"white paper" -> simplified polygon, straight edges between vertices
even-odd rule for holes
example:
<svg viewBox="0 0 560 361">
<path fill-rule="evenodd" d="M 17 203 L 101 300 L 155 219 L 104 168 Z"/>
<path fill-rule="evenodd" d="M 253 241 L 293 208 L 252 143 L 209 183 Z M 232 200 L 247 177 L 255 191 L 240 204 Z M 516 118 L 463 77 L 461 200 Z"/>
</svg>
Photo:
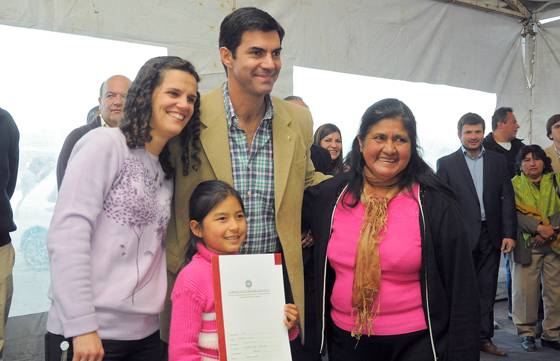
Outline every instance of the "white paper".
<svg viewBox="0 0 560 361">
<path fill-rule="evenodd" d="M 282 271 L 282 264 L 276 265 L 274 253 L 260 255 L 244 255 L 220 256 L 219 262 L 221 293 L 227 361 L 265 360 L 270 361 L 291 361 L 288 331 L 283 322 L 285 301 Z"/>
</svg>

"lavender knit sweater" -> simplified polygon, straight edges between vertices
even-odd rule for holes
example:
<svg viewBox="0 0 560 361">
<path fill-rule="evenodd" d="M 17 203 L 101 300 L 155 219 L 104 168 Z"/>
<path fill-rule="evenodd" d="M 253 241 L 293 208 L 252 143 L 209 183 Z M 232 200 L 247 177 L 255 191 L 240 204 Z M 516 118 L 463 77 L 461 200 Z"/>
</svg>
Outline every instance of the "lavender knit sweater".
<svg viewBox="0 0 560 361">
<path fill-rule="evenodd" d="M 47 321 L 47 330 L 53 333 L 71 337 L 97 330 L 101 339 L 134 340 L 145 338 L 159 329 L 158 314 L 162 311 L 166 290 L 166 271 L 164 245 L 165 233 L 170 214 L 170 205 L 172 194 L 172 182 L 164 179 L 164 174 L 157 157 L 143 149 L 128 149 L 124 136 L 119 129 L 99 128 L 85 135 L 74 147 L 59 194 L 48 236 L 48 247 L 50 259 L 52 281 L 49 296 L 52 302 Z"/>
</svg>

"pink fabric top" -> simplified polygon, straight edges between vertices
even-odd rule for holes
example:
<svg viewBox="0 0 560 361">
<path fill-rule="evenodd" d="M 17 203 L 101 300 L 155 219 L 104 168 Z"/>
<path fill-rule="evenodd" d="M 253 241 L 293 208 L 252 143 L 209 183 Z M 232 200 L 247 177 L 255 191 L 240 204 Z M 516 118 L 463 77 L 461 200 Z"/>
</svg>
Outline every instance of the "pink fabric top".
<svg viewBox="0 0 560 361">
<path fill-rule="evenodd" d="M 382 233 L 382 241 L 380 247 L 381 269 L 381 279 L 379 297 L 379 310 L 374 320 L 373 335 L 398 335 L 422 330 L 427 328 L 423 309 L 420 285 L 421 249 L 421 240 L 419 220 L 419 206 L 416 200 L 420 188 L 414 184 L 413 191 L 414 196 L 406 192 L 400 194 L 391 200 L 388 207 L 388 214 L 386 231 Z M 364 215 L 364 206 L 360 203 L 354 208 L 344 207 L 340 200 L 335 209 L 332 232 L 327 249 L 327 257 L 336 274 L 334 286 L 331 297 L 331 317 L 338 327 L 349 332 L 353 329 L 355 319 L 352 314 L 352 291 L 357 247 Z"/>
<path fill-rule="evenodd" d="M 182 269 L 177 278 L 171 295 L 172 307 L 168 356 L 170 361 L 195 361 L 218 360 L 218 338 L 215 309 L 215 301 L 213 287 L 213 277 L 211 263 L 213 253 L 202 244 L 198 242 L 197 247 L 198 252 L 194 256 L 189 264 Z M 296 325 L 289 332 L 289 339 L 294 340 L 299 334 L 299 329 Z"/>
<path fill-rule="evenodd" d="M 211 262 L 212 252 L 199 243 L 198 250 L 189 264 L 182 269 L 177 278 L 171 295 L 172 307 L 168 356 L 170 361 L 218 360 L 218 339 L 215 309 Z"/>
</svg>

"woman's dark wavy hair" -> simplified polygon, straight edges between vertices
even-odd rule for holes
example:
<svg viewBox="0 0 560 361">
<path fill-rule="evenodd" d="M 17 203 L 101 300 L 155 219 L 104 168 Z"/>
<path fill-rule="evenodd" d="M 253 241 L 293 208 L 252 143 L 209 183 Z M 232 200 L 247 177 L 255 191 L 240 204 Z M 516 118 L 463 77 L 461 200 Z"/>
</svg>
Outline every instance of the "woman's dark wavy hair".
<svg viewBox="0 0 560 361">
<path fill-rule="evenodd" d="M 331 123 L 325 123 L 317 128 L 314 134 L 313 144 L 321 147 L 320 143 L 322 139 L 329 135 L 333 133 L 338 132 L 341 137 L 342 135 L 340 129 L 335 125 Z M 334 160 L 333 169 L 333 173 L 331 174 L 336 174 L 342 172 L 343 166 L 343 153 L 341 147 L 341 152 L 338 157 L 338 158 Z"/>
<path fill-rule="evenodd" d="M 516 165 L 517 173 L 520 174 L 522 173 L 521 169 L 521 165 L 523 160 L 528 154 L 532 154 L 534 159 L 542 160 L 544 164 L 543 169 L 543 174 L 552 173 L 553 169 L 551 164 L 551 160 L 546 154 L 544 150 L 538 145 L 533 144 L 531 145 L 525 145 L 521 148 L 516 156 Z"/>
<path fill-rule="evenodd" d="M 230 196 L 235 197 L 239 202 L 244 213 L 245 213 L 244 203 L 239 193 L 230 184 L 218 180 L 202 181 L 194 190 L 189 201 L 189 214 L 190 220 L 194 220 L 201 224 L 202 224 L 204 218 L 217 206 L 223 201 Z M 188 263 L 197 251 L 197 243 L 204 241 L 192 233 L 189 226 L 190 239 L 185 258 Z"/>
<path fill-rule="evenodd" d="M 410 139 L 411 147 L 411 155 L 409 163 L 400 175 L 397 186 L 401 189 L 407 188 L 411 191 L 413 183 L 417 183 L 426 188 L 430 188 L 442 191 L 454 198 L 452 191 L 438 178 L 430 167 L 421 157 L 421 149 L 418 143 L 415 117 L 406 104 L 397 99 L 388 98 L 379 101 L 370 106 L 365 112 L 362 117 L 357 139 L 363 143 L 372 126 L 385 119 L 389 119 L 396 118 L 402 121 Z M 349 157 L 350 167 L 350 177 L 348 190 L 355 200 L 347 205 L 353 208 L 359 203 L 363 189 L 365 162 L 357 141 L 355 146 L 353 146 Z"/>
<path fill-rule="evenodd" d="M 132 83 L 128 91 L 124 109 L 124 117 L 119 128 L 125 135 L 128 148 L 141 148 L 152 139 L 150 122 L 152 114 L 152 95 L 156 87 L 162 83 L 165 70 L 180 70 L 190 74 L 199 82 L 200 78 L 192 64 L 188 61 L 176 56 L 163 56 L 150 59 L 141 67 L 135 79 Z M 179 135 L 182 150 L 181 159 L 183 166 L 183 173 L 186 177 L 190 166 L 195 170 L 200 162 L 198 155 L 200 148 L 200 96 L 197 90 L 197 96 L 192 117 Z M 174 169 L 170 162 L 168 143 L 159 155 L 159 159 L 167 179 L 173 177 Z"/>
</svg>

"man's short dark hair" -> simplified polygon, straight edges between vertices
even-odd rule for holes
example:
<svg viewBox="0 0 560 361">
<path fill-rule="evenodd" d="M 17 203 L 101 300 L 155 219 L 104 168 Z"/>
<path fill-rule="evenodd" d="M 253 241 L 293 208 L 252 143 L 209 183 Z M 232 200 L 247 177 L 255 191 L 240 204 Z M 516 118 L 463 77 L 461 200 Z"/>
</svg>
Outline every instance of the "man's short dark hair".
<svg viewBox="0 0 560 361">
<path fill-rule="evenodd" d="M 553 125 L 560 121 L 560 114 L 556 114 L 552 116 L 547 120 L 546 127 L 547 137 L 552 140 L 551 135 L 551 130 Z"/>
<path fill-rule="evenodd" d="M 260 9 L 253 7 L 244 7 L 236 10 L 224 18 L 220 26 L 219 43 L 219 48 L 224 47 L 230 50 L 234 59 L 236 50 L 240 43 L 244 32 L 256 30 L 266 32 L 277 31 L 281 43 L 285 33 L 281 25 L 268 13 Z"/>
<path fill-rule="evenodd" d="M 462 130 L 464 125 L 476 125 L 481 124 L 483 132 L 485 131 L 485 122 L 483 118 L 479 115 L 475 113 L 469 113 L 471 112 L 464 114 L 459 120 L 457 125 L 458 133 L 459 137 L 462 133 Z"/>
<path fill-rule="evenodd" d="M 513 109 L 510 107 L 501 107 L 497 109 L 496 109 L 492 117 L 492 129 L 494 132 L 497 128 L 497 124 L 500 122 L 501 123 L 505 123 L 508 113 L 513 113 Z"/>
</svg>

